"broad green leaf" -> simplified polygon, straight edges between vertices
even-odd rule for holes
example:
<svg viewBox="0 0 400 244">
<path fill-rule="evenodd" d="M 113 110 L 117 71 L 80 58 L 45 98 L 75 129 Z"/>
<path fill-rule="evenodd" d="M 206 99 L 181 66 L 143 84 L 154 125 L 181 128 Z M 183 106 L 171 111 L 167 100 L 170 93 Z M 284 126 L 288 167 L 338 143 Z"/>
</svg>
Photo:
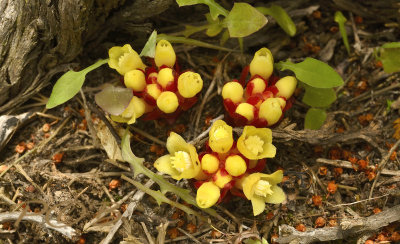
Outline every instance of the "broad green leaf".
<svg viewBox="0 0 400 244">
<path fill-rule="evenodd" d="M 277 69 L 281 70 L 290 70 L 294 72 L 298 80 L 299 80 L 313 87 L 318 88 L 330 88 L 339 86 L 343 84 L 343 80 L 337 72 L 331 67 L 327 64 L 321 61 L 311 58 L 307 57 L 304 61 L 296 64 L 289 61 L 282 61 L 276 64 L 275 65 Z"/>
<path fill-rule="evenodd" d="M 245 3 L 234 3 L 233 7 L 226 19 L 225 19 L 227 27 L 229 31 L 230 37 L 245 37 L 257 31 L 267 24 L 268 20 L 265 16 L 256 9 L 249 4 Z"/>
<path fill-rule="evenodd" d="M 53 88 L 52 92 L 46 106 L 47 109 L 50 109 L 64 103 L 74 97 L 79 91 L 83 85 L 87 73 L 95 69 L 108 62 L 108 59 L 103 59 L 98 61 L 92 65 L 78 72 L 73 71 L 71 70 L 62 75 L 57 81 Z"/>
<path fill-rule="evenodd" d="M 349 55 L 350 53 L 350 48 L 348 40 L 347 33 L 345 27 L 345 23 L 347 20 L 344 16 L 341 11 L 337 11 L 335 12 L 334 21 L 338 23 L 340 32 L 346 49 L 348 53 Z"/>
<path fill-rule="evenodd" d="M 95 95 L 95 100 L 98 106 L 102 108 L 103 110 L 112 115 L 120 115 L 125 109 L 129 104 L 133 96 L 132 90 L 128 88 L 119 87 L 115 87 L 115 86 L 110 85 L 106 87 L 100 92 Z"/>
<path fill-rule="evenodd" d="M 394 42 L 392 43 L 387 43 L 382 46 L 383 47 L 379 49 L 379 55 L 378 59 L 381 61 L 385 72 L 387 73 L 391 73 L 400 71 L 400 42 Z"/>
<path fill-rule="evenodd" d="M 390 43 L 385 43 L 383 46 L 382 44 L 382 48 L 400 48 L 400 42 L 392 42 Z"/>
<path fill-rule="evenodd" d="M 307 112 L 305 118 L 305 129 L 309 129 L 316 130 L 320 129 L 321 127 L 324 123 L 326 119 L 327 115 L 325 111 L 326 110 L 315 108 L 310 108 Z"/>
<path fill-rule="evenodd" d="M 197 46 L 206 48 L 215 49 L 223 51 L 232 52 L 236 52 L 235 50 L 226 48 L 219 46 L 211 44 L 193 39 L 184 37 L 172 36 L 164 34 L 160 34 L 157 36 L 157 40 L 165 39 L 166 40 L 172 43 L 180 43 Z"/>
<path fill-rule="evenodd" d="M 210 12 L 212 18 L 215 19 L 220 15 L 225 16 L 227 16 L 229 12 L 220 5 L 213 0 L 176 0 L 177 4 L 178 2 L 179 7 L 191 5 L 200 4 L 204 4 L 208 5 Z"/>
<path fill-rule="evenodd" d="M 272 6 L 268 8 L 264 7 L 257 7 L 256 9 L 265 15 L 269 15 L 273 17 L 281 28 L 290 36 L 294 36 L 296 33 L 296 26 L 293 21 L 287 13 L 283 8 L 277 5 L 272 5 Z"/>
<path fill-rule="evenodd" d="M 305 86 L 305 93 L 303 98 L 302 101 L 306 104 L 312 107 L 322 108 L 327 107 L 331 104 L 336 100 L 336 92 L 332 89 L 334 88 L 316 88 L 306 85 Z"/>
<path fill-rule="evenodd" d="M 157 32 L 155 29 L 150 36 L 148 40 L 142 50 L 140 54 L 140 56 L 151 57 L 149 58 L 154 58 L 155 54 L 156 43 L 157 39 Z"/>
</svg>

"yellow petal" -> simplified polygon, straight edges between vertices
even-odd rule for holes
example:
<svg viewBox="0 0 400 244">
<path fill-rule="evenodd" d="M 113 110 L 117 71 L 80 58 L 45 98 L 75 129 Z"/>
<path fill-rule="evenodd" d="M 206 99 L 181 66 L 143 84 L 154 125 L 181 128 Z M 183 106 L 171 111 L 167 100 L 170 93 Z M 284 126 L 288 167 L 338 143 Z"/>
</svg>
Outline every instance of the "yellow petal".
<svg viewBox="0 0 400 244">
<path fill-rule="evenodd" d="M 175 112 L 179 105 L 179 102 L 177 97 L 176 94 L 170 91 L 163 91 L 156 100 L 157 106 L 162 112 L 169 114 L 167 113 L 171 113 Z"/>
<path fill-rule="evenodd" d="M 272 131 L 268 128 L 257 128 L 253 126 L 245 126 L 242 134 L 239 138 L 237 142 L 237 146 L 239 151 L 247 158 L 251 160 L 262 159 L 267 157 L 270 158 L 274 157 L 276 153 L 276 147 L 272 143 Z"/>
<path fill-rule="evenodd" d="M 230 182 L 232 180 L 232 176 L 226 173 L 222 174 L 220 170 L 214 175 L 213 179 L 215 184 L 216 185 L 220 188 L 224 188 L 226 184 Z"/>
<path fill-rule="evenodd" d="M 267 195 L 265 198 L 265 202 L 273 204 L 279 204 L 283 202 L 286 198 L 286 196 L 283 190 L 279 186 L 275 185 L 274 184 L 271 188 L 271 190 L 274 192 L 270 195 Z"/>
<path fill-rule="evenodd" d="M 297 79 L 293 76 L 286 76 L 277 81 L 275 85 L 278 89 L 279 90 L 276 96 L 281 96 L 287 98 L 285 99 L 289 99 L 291 97 L 295 90 L 297 85 Z"/>
<path fill-rule="evenodd" d="M 181 97 L 187 98 L 191 98 L 197 95 L 201 90 L 203 86 L 203 82 L 201 76 L 197 73 L 189 71 L 187 71 L 179 76 L 178 79 L 178 85 L 177 83 L 179 94 L 183 96 Z"/>
<path fill-rule="evenodd" d="M 283 172 L 282 170 L 278 170 L 271 174 L 261 174 L 260 172 L 260 177 L 262 180 L 266 180 L 266 181 L 270 182 L 271 185 L 275 185 L 282 182 L 283 176 Z"/>
<path fill-rule="evenodd" d="M 242 184 L 243 191 L 247 199 L 252 199 L 254 195 L 254 188 L 257 183 L 260 179 L 262 174 L 260 173 L 254 173 L 245 177 Z"/>
<path fill-rule="evenodd" d="M 110 115 L 111 120 L 116 121 L 114 122 L 125 123 L 129 121 L 129 118 L 125 118 L 121 116 Z"/>
<path fill-rule="evenodd" d="M 131 88 L 135 91 L 140 92 L 144 90 L 146 86 L 145 76 L 143 72 L 143 71 L 136 69 L 134 70 L 128 71 L 124 76 L 124 83 L 126 87 Z"/>
<path fill-rule="evenodd" d="M 258 75 L 259 75 L 265 79 L 268 79 L 271 75 L 273 71 L 273 64 L 274 62 L 273 57 L 269 49 L 265 48 L 261 48 L 260 50 L 256 52 L 253 59 L 250 64 L 250 72 L 251 76 Z"/>
<path fill-rule="evenodd" d="M 199 172 L 201 171 L 201 166 L 198 157 L 198 155 L 194 146 L 190 144 L 187 144 L 188 150 L 187 152 L 189 153 L 192 164 L 192 167 L 183 171 L 184 172 L 180 173 L 178 177 L 173 179 L 179 180 L 183 178 L 186 179 L 191 179 L 196 177 L 199 176 Z"/>
<path fill-rule="evenodd" d="M 171 160 L 171 155 L 164 155 L 156 160 L 154 164 L 154 166 L 158 171 L 172 176 L 172 177 L 176 176 L 179 172 L 172 167 Z"/>
<path fill-rule="evenodd" d="M 213 123 L 213 124 L 210 130 L 209 135 L 209 145 L 211 149 L 215 152 L 221 153 L 225 153 L 229 151 L 232 146 L 234 141 L 233 138 L 232 131 L 232 127 L 228 125 L 222 120 L 218 120 Z"/>
<path fill-rule="evenodd" d="M 244 117 L 249 121 L 252 121 L 254 117 L 254 106 L 252 104 L 246 103 L 240 103 L 237 107 L 235 111 L 238 115 L 239 114 Z"/>
<path fill-rule="evenodd" d="M 242 101 L 243 97 L 244 90 L 242 86 L 239 82 L 231 81 L 233 82 L 228 82 L 223 86 L 222 91 L 222 95 L 223 99 L 231 99 L 233 103 L 238 103 Z"/>
<path fill-rule="evenodd" d="M 186 142 L 181 136 L 174 132 L 171 132 L 167 140 L 166 146 L 168 151 L 170 154 L 174 154 L 175 152 L 182 151 L 188 152 L 188 146 Z"/>
<path fill-rule="evenodd" d="M 201 185 L 197 191 L 196 197 L 196 201 L 199 207 L 202 208 L 208 208 L 214 205 L 218 200 L 220 196 L 220 188 L 215 185 L 214 183 L 210 182 L 206 182 Z"/>
<path fill-rule="evenodd" d="M 256 216 L 260 214 L 264 211 L 265 207 L 265 202 L 263 198 L 258 196 L 253 196 L 255 197 L 251 198 L 251 201 L 253 209 L 253 215 Z"/>
<path fill-rule="evenodd" d="M 214 173 L 218 170 L 219 166 L 219 159 L 215 156 L 211 154 L 206 154 L 202 157 L 201 164 L 202 170 L 203 170 L 210 174 Z"/>
<path fill-rule="evenodd" d="M 259 111 L 259 117 L 264 119 L 268 122 L 268 126 L 272 126 L 274 124 L 278 122 L 282 115 L 282 110 L 281 103 L 282 103 L 279 98 L 267 98 L 261 105 Z"/>
<path fill-rule="evenodd" d="M 225 168 L 227 172 L 231 175 L 236 177 L 241 175 L 245 173 L 247 169 L 247 167 L 246 163 L 242 157 L 238 155 L 234 155 L 228 157 L 225 162 Z"/>
<path fill-rule="evenodd" d="M 173 67 L 175 63 L 176 59 L 176 55 L 172 46 L 169 41 L 164 40 L 160 40 L 157 44 L 155 52 L 155 59 L 154 59 L 157 66 L 158 67 L 162 67 L 160 66 L 165 65 L 169 67 Z"/>
<path fill-rule="evenodd" d="M 169 83 L 174 81 L 174 79 L 173 70 L 170 68 L 164 68 L 160 70 L 157 77 L 157 82 L 164 88 L 166 88 Z"/>
</svg>

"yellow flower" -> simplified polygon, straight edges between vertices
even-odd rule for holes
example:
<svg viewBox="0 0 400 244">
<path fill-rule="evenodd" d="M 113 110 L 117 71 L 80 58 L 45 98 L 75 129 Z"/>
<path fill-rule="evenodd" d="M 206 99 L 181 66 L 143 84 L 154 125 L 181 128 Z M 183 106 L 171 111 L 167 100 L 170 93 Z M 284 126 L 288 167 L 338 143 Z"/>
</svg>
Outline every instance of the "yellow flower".
<svg viewBox="0 0 400 244">
<path fill-rule="evenodd" d="M 179 105 L 179 102 L 177 97 L 175 93 L 169 91 L 165 91 L 160 94 L 156 101 L 157 105 L 158 108 L 165 113 L 171 113 L 175 112 Z"/>
<path fill-rule="evenodd" d="M 198 188 L 196 197 L 196 201 L 199 207 L 202 208 L 208 208 L 214 205 L 218 200 L 220 196 L 220 188 L 217 186 L 212 182 L 205 182 Z"/>
<path fill-rule="evenodd" d="M 282 105 L 286 104 L 286 102 L 281 98 L 267 98 L 261 105 L 259 111 L 259 117 L 264 119 L 268 122 L 268 126 L 272 126 L 274 124 L 278 122 L 282 115 Z"/>
<path fill-rule="evenodd" d="M 131 70 L 125 73 L 124 78 L 124 83 L 126 87 L 133 89 L 133 91 L 140 92 L 144 90 L 146 86 L 146 82 L 144 73 L 140 70 L 136 69 L 135 70 Z"/>
<path fill-rule="evenodd" d="M 260 50 L 256 52 L 253 59 L 250 64 L 250 72 L 251 76 L 258 75 L 267 80 L 271 75 L 273 71 L 273 64 L 274 62 L 272 54 L 269 49 L 265 48 L 261 48 Z"/>
<path fill-rule="evenodd" d="M 157 44 L 155 52 L 155 59 L 154 59 L 157 66 L 158 67 L 162 67 L 160 66 L 165 65 L 171 68 L 173 67 L 176 61 L 176 55 L 172 46 L 167 40 L 160 40 Z"/>
<path fill-rule="evenodd" d="M 279 90 L 276 96 L 281 96 L 287 98 L 285 99 L 289 99 L 292 95 L 294 92 L 297 85 L 297 80 L 295 77 L 291 76 L 286 76 L 277 81 L 275 85 L 278 89 Z"/>
<path fill-rule="evenodd" d="M 148 106 L 142 98 L 139 98 L 135 96 L 134 95 L 128 106 L 123 112 L 121 115 L 117 116 L 111 115 L 111 119 L 114 121 L 124 123 L 132 124 L 136 122 L 136 119 L 140 117 L 149 109 Z"/>
<path fill-rule="evenodd" d="M 187 98 L 191 98 L 197 95 L 201 90 L 203 86 L 203 82 L 201 76 L 197 73 L 189 71 L 183 73 L 178 77 L 177 86 L 179 92 L 182 97 Z"/>
<path fill-rule="evenodd" d="M 237 107 L 235 111 L 238 114 L 244 117 L 249 121 L 252 121 L 254 118 L 254 106 L 248 103 L 240 103 Z"/>
<path fill-rule="evenodd" d="M 219 159 L 215 156 L 211 154 L 206 154 L 202 157 L 201 162 L 202 170 L 203 170 L 210 174 L 214 173 L 218 170 L 219 166 Z"/>
<path fill-rule="evenodd" d="M 253 126 L 245 126 L 242 134 L 239 138 L 237 142 L 237 147 L 241 154 L 243 154 L 247 158 L 251 160 L 261 159 L 266 158 L 273 158 L 276 153 L 276 147 L 272 143 L 272 131 L 268 128 L 257 128 Z"/>
<path fill-rule="evenodd" d="M 157 81 L 163 88 L 166 88 L 167 86 L 170 82 L 174 82 L 174 78 L 173 71 L 171 68 L 164 68 L 160 70 L 158 74 Z"/>
<path fill-rule="evenodd" d="M 225 168 L 228 173 L 232 176 L 236 177 L 241 175 L 245 173 L 247 169 L 247 166 L 245 161 L 241 156 L 237 155 L 233 155 L 228 157 L 225 162 Z"/>
<path fill-rule="evenodd" d="M 252 80 L 247 85 L 248 87 L 251 83 L 253 85 L 253 89 L 251 95 L 258 93 L 260 93 L 264 92 L 265 88 L 266 88 L 266 84 L 265 84 L 264 80 L 263 80 L 260 78 L 256 78 Z"/>
<path fill-rule="evenodd" d="M 131 46 L 128 44 L 125 45 L 121 47 L 119 46 L 115 46 L 110 49 L 109 50 L 109 59 L 108 63 L 110 68 L 116 69 L 121 75 L 125 75 L 125 73 L 131 70 L 138 69 L 142 69 L 144 70 L 146 66 L 143 63 L 140 57 L 137 52 L 133 50 Z"/>
<path fill-rule="evenodd" d="M 233 103 L 238 103 L 242 101 L 243 97 L 244 90 L 242 86 L 239 82 L 231 81 L 233 82 L 228 82 L 223 86 L 222 91 L 222 95 L 223 99 L 231 99 Z"/>
<path fill-rule="evenodd" d="M 215 152 L 220 153 L 224 153 L 228 152 L 231 148 L 234 142 L 232 132 L 232 127 L 228 125 L 222 120 L 218 120 L 213 123 L 213 124 L 210 130 L 209 135 L 209 145 L 211 149 Z"/>
<path fill-rule="evenodd" d="M 222 188 L 226 187 L 224 186 L 233 180 L 231 179 L 233 179 L 231 175 L 225 171 L 218 170 L 213 176 L 213 181 L 215 185 L 222 189 Z"/>
<path fill-rule="evenodd" d="M 246 176 L 242 183 L 243 191 L 247 199 L 251 200 L 253 208 L 253 212 L 254 216 L 255 216 L 263 212 L 265 208 L 265 203 L 277 204 L 281 203 L 286 199 L 286 195 L 283 191 L 277 184 L 281 182 L 283 178 L 283 173 L 280 169 L 272 174 L 254 173 Z"/>
<path fill-rule="evenodd" d="M 200 163 L 198 157 L 198 155 L 194 146 L 188 143 L 179 135 L 173 132 L 172 131 L 169 137 L 168 137 L 166 145 L 167 149 L 170 154 L 165 155 L 159 158 L 155 161 L 154 166 L 158 171 L 171 175 L 172 178 L 176 180 L 186 179 L 190 179 L 196 177 L 199 173 L 201 169 Z"/>
</svg>

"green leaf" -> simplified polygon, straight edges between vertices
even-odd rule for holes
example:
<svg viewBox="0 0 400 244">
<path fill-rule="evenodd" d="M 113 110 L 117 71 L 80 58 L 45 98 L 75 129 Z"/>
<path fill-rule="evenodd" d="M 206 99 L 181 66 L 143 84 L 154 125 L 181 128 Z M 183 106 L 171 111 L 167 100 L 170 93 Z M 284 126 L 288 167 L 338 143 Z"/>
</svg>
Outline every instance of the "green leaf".
<svg viewBox="0 0 400 244">
<path fill-rule="evenodd" d="M 212 18 L 214 19 L 218 18 L 219 15 L 226 16 L 228 15 L 228 11 L 225 9 L 220 5 L 213 0 L 176 0 L 177 4 L 178 2 L 179 7 L 191 5 L 200 4 L 204 4 L 208 5 L 210 12 Z"/>
<path fill-rule="evenodd" d="M 227 27 L 229 31 L 230 37 L 245 37 L 257 31 L 267 24 L 268 20 L 265 16 L 256 9 L 249 4 L 245 3 L 234 3 L 233 7 L 226 19 L 225 19 Z"/>
<path fill-rule="evenodd" d="M 335 12 L 334 21 L 338 23 L 340 32 L 346 49 L 348 53 L 349 55 L 350 53 L 350 48 L 349 44 L 346 30 L 344 25 L 347 20 L 344 16 L 341 11 L 337 11 Z"/>
<path fill-rule="evenodd" d="M 219 18 L 215 19 L 216 20 L 212 19 L 212 18 L 210 14 L 206 14 L 205 17 L 206 15 L 207 22 L 210 24 L 206 26 L 207 28 L 206 34 L 211 37 L 213 37 L 217 35 L 222 31 L 223 27 L 223 26 Z"/>
<path fill-rule="evenodd" d="M 110 85 L 106 87 L 100 92 L 95 95 L 95 100 L 98 106 L 102 108 L 102 109 L 110 114 L 115 115 L 120 115 L 126 108 L 129 104 L 133 96 L 132 90 L 128 88 L 119 87 L 115 87 L 115 86 Z"/>
<path fill-rule="evenodd" d="M 142 56 L 154 58 L 155 54 L 156 45 L 157 39 L 157 32 L 155 29 L 150 36 L 148 40 L 142 50 L 140 54 L 140 56 Z"/>
<path fill-rule="evenodd" d="M 204 42 L 189 38 L 184 37 L 172 36 L 164 34 L 160 34 L 157 36 L 157 40 L 165 39 L 166 40 L 172 43 L 180 43 L 197 46 L 206 48 L 215 49 L 223 51 L 232 52 L 237 52 L 236 50 L 230 49 L 215 45 Z"/>
<path fill-rule="evenodd" d="M 379 49 L 379 55 L 378 59 L 382 62 L 383 68 L 386 73 L 391 73 L 400 71 L 400 42 L 393 42 L 391 43 L 387 43 L 382 46 L 383 47 Z"/>
<path fill-rule="evenodd" d="M 220 45 L 222 46 L 226 43 L 229 38 L 229 32 L 230 31 L 226 30 L 222 33 L 220 41 Z"/>
<path fill-rule="evenodd" d="M 92 65 L 78 72 L 73 71 L 71 70 L 62 75 L 57 81 L 53 88 L 52 92 L 46 106 L 47 109 L 50 109 L 64 103 L 74 97 L 79 91 L 83 85 L 87 73 L 95 69 L 108 62 L 108 59 L 103 59 L 98 61 Z"/>
<path fill-rule="evenodd" d="M 305 93 L 303 99 L 302 98 L 303 103 L 304 103 L 312 107 L 316 107 L 321 108 L 327 107 L 331 104 L 336 100 L 336 93 L 333 88 L 315 88 L 307 85 L 303 85 L 305 86 Z"/>
<path fill-rule="evenodd" d="M 289 61 L 282 61 L 276 64 L 275 65 L 277 69 L 281 70 L 290 70 L 294 72 L 298 80 L 299 80 L 313 87 L 320 88 L 330 88 L 339 86 L 343 84 L 343 80 L 337 72 L 331 67 L 327 64 L 321 61 L 311 58 L 307 57 L 304 61 L 296 64 Z"/>
<path fill-rule="evenodd" d="M 305 118 L 305 129 L 309 129 L 316 130 L 320 129 L 321 127 L 324 123 L 326 119 L 327 115 L 325 111 L 326 110 L 315 108 L 310 108 L 307 112 Z"/>
<path fill-rule="evenodd" d="M 193 34 L 207 29 L 208 27 L 208 25 L 199 26 L 185 25 L 185 30 L 181 32 L 178 32 L 177 35 L 184 35 L 182 36 L 188 37 Z"/>
<path fill-rule="evenodd" d="M 272 6 L 268 8 L 264 7 L 257 7 L 256 9 L 265 15 L 269 15 L 273 17 L 281 28 L 290 36 L 294 36 L 296 33 L 296 26 L 293 21 L 287 13 L 283 8 L 277 5 L 272 5 Z"/>
</svg>

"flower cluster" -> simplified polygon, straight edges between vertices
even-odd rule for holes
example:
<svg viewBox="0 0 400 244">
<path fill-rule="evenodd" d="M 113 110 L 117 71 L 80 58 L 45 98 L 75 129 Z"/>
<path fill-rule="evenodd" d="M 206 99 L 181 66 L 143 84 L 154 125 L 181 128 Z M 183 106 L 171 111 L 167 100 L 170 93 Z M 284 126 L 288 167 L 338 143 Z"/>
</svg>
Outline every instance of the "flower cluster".
<svg viewBox="0 0 400 244">
<path fill-rule="evenodd" d="M 253 126 L 245 126 L 242 135 L 235 142 L 232 132 L 232 127 L 228 125 L 222 120 L 216 120 L 212 126 L 209 133 L 209 140 L 205 151 L 198 155 L 193 145 L 186 143 L 182 137 L 172 132 L 167 141 L 167 147 L 169 154 L 163 156 L 155 161 L 154 165 L 157 170 L 170 175 L 177 180 L 184 179 L 196 179 L 197 194 L 196 199 L 198 206 L 202 208 L 208 208 L 221 201 L 228 192 L 234 195 L 245 197 L 252 202 L 254 215 L 260 214 L 265 209 L 265 203 L 280 203 L 284 201 L 285 195 L 282 189 L 276 185 L 281 182 L 283 176 L 282 171 L 277 171 L 271 175 L 259 173 L 264 167 L 266 162 L 265 158 L 270 158 L 274 157 L 276 153 L 276 149 L 272 142 L 272 133 L 270 129 L 266 128 L 257 128 Z"/>
<path fill-rule="evenodd" d="M 136 119 L 145 114 L 144 119 L 148 120 L 162 118 L 174 118 L 183 111 L 187 110 L 195 104 L 197 100 L 196 96 L 201 90 L 203 86 L 203 81 L 199 74 L 191 71 L 180 73 L 179 69 L 176 64 L 176 55 L 172 46 L 167 40 L 160 40 L 157 44 L 155 52 L 155 57 L 153 61 L 153 65 L 148 67 L 144 64 L 136 51 L 128 44 L 121 47 L 119 46 L 112 47 L 109 51 L 109 66 L 114 69 L 123 76 L 123 82 L 126 87 L 132 89 L 134 95 L 125 111 L 120 116 L 112 116 L 113 120 L 119 122 L 134 123 Z"/>
<path fill-rule="evenodd" d="M 290 98 L 294 92 L 297 84 L 296 78 L 292 76 L 287 76 L 280 79 L 272 75 L 273 71 L 273 58 L 269 49 L 262 48 L 255 53 L 254 57 L 249 66 L 244 71 L 240 81 L 234 80 L 226 83 L 223 87 L 222 92 L 222 96 L 224 100 L 224 106 L 232 121 L 232 123 L 238 126 L 251 125 L 258 127 L 268 127 L 274 125 L 283 117 L 283 113 L 291 107 Z M 245 86 L 244 78 L 247 74 L 249 70 L 251 77 Z"/>
</svg>

